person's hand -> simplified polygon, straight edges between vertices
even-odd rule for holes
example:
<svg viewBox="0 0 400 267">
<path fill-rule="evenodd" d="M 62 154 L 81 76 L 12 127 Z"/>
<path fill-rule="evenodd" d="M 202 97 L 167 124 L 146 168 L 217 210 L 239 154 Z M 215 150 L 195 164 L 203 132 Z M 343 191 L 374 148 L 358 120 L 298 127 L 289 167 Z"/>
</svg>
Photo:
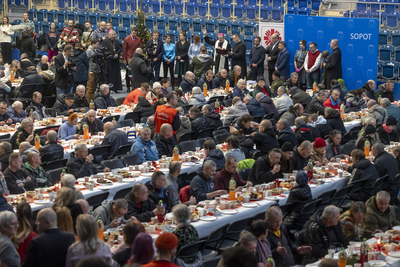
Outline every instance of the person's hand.
<svg viewBox="0 0 400 267">
<path fill-rule="evenodd" d="M 319 161 L 315 161 L 314 164 L 318 167 L 322 166 L 321 165 Z"/>
<path fill-rule="evenodd" d="M 74 109 L 70 109 L 66 112 L 69 113 L 73 113 L 74 111 Z"/>
<path fill-rule="evenodd" d="M 10 117 L 7 121 L 7 123 L 11 124 L 13 122 L 11 118 Z"/>
<path fill-rule="evenodd" d="M 195 205 L 197 200 L 196 199 L 194 196 L 191 196 L 188 202 L 190 206 L 191 205 Z"/>
<path fill-rule="evenodd" d="M 153 55 L 157 54 L 156 53 L 156 51 L 153 51 Z"/>
<path fill-rule="evenodd" d="M 231 126 L 229 126 L 230 133 L 233 133 L 237 131 L 237 129 L 235 127 Z"/>
<path fill-rule="evenodd" d="M 83 46 L 81 47 L 84 47 L 85 49 L 86 45 L 85 43 L 81 45 Z"/>
<path fill-rule="evenodd" d="M 27 176 L 26 179 L 28 181 L 32 180 L 33 179 L 29 176 Z"/>
<path fill-rule="evenodd" d="M 310 72 L 309 68 L 308 70 L 306 70 L 307 73 L 311 73 Z"/>
<path fill-rule="evenodd" d="M 102 40 L 105 40 L 106 39 L 105 35 L 103 38 L 102 36 Z"/>
<path fill-rule="evenodd" d="M 279 172 L 281 168 L 282 167 L 278 164 L 276 164 L 275 166 L 274 164 L 273 170 L 270 172 L 274 174 Z"/>
<path fill-rule="evenodd" d="M 52 51 L 54 51 L 54 48 L 51 48 Z"/>
<path fill-rule="evenodd" d="M 183 63 L 184 61 L 185 60 L 181 60 L 179 61 Z"/>
<path fill-rule="evenodd" d="M 19 182 L 18 187 L 23 187 L 24 185 L 24 183 L 20 183 Z"/>
<path fill-rule="evenodd" d="M 336 162 L 336 159 L 335 158 L 331 158 L 330 161 L 331 162 Z"/>
<path fill-rule="evenodd" d="M 73 135 L 75 139 L 79 139 L 80 137 L 80 135 L 79 134 L 75 134 Z"/>
<path fill-rule="evenodd" d="M 177 56 L 177 59 L 180 60 L 180 56 Z"/>
<path fill-rule="evenodd" d="M 92 144 L 96 145 L 100 144 L 98 140 L 97 139 L 91 142 L 94 143 Z"/>
<path fill-rule="evenodd" d="M 227 194 L 227 190 L 218 190 L 214 192 L 216 196 L 220 196 L 226 194 Z"/>
<path fill-rule="evenodd" d="M 242 192 L 243 188 L 243 186 L 240 186 L 236 188 L 235 191 L 236 192 Z"/>
<path fill-rule="evenodd" d="M 277 251 L 280 255 L 284 255 L 287 254 L 287 251 L 285 247 L 282 247 L 280 242 L 278 242 L 278 246 Z"/>
<path fill-rule="evenodd" d="M 156 62 L 157 60 L 157 58 L 154 58 L 153 61 Z"/>
<path fill-rule="evenodd" d="M 254 123 L 254 127 L 252 128 L 259 128 L 259 123 Z"/>
<path fill-rule="evenodd" d="M 34 137 L 33 132 L 31 135 L 30 134 L 26 140 L 28 142 L 32 141 Z"/>
<path fill-rule="evenodd" d="M 131 216 L 130 220 L 132 221 L 136 221 L 138 219 L 136 217 L 132 216 Z"/>
<path fill-rule="evenodd" d="M 267 57 L 267 60 L 270 61 L 271 59 L 271 57 Z"/>
<path fill-rule="evenodd" d="M 66 42 L 68 42 L 68 37 L 66 36 L 62 39 Z"/>
<path fill-rule="evenodd" d="M 229 51 L 228 54 L 231 55 L 234 53 L 231 51 Z"/>
<path fill-rule="evenodd" d="M 253 132 L 249 135 L 254 136 L 258 133 L 257 132 Z"/>
<path fill-rule="evenodd" d="M 114 58 L 118 58 L 118 54 L 115 54 Z"/>
<path fill-rule="evenodd" d="M 72 67 L 70 68 L 74 71 L 76 71 L 76 67 Z"/>
<path fill-rule="evenodd" d="M 83 113 L 85 112 L 85 109 L 83 108 L 82 107 L 80 111 Z"/>
<path fill-rule="evenodd" d="M 65 67 L 68 67 L 69 62 L 67 60 L 64 64 Z"/>
<path fill-rule="evenodd" d="M 207 34 L 207 31 L 205 27 L 203 27 L 202 31 L 204 36 L 208 35 Z"/>
<path fill-rule="evenodd" d="M 110 168 L 106 167 L 104 168 L 104 172 L 110 172 L 111 171 Z"/>
<path fill-rule="evenodd" d="M 124 59 L 123 61 L 124 65 L 127 65 L 127 63 Z"/>
<path fill-rule="evenodd" d="M 275 67 L 275 70 L 278 71 L 278 69 L 279 68 Z"/>
<path fill-rule="evenodd" d="M 323 67 L 325 68 L 326 63 L 323 63 Z"/>
<path fill-rule="evenodd" d="M 86 156 L 85 161 L 88 162 L 92 162 L 93 158 L 93 155 L 89 154 L 91 155 Z"/>
<path fill-rule="evenodd" d="M 256 65 L 258 64 L 254 63 L 251 65 L 255 68 L 258 66 Z"/>
<path fill-rule="evenodd" d="M 169 58 L 167 61 L 167 64 L 170 64 L 171 62 L 171 60 Z"/>
<path fill-rule="evenodd" d="M 372 233 L 372 237 L 373 236 L 377 233 L 383 233 L 383 231 L 379 229 L 377 229 Z"/>
<path fill-rule="evenodd" d="M 113 220 L 110 224 L 110 228 L 115 228 L 119 226 L 120 224 L 120 220 L 118 219 Z"/>
<path fill-rule="evenodd" d="M 1 127 L 2 126 L 6 124 L 6 122 L 2 121 L 0 123 Z"/>
<path fill-rule="evenodd" d="M 297 250 L 299 254 L 308 254 L 312 251 L 312 247 L 310 246 L 299 246 Z"/>
<path fill-rule="evenodd" d="M 324 159 L 323 160 L 323 164 L 325 165 L 329 163 L 329 162 L 326 158 Z"/>
<path fill-rule="evenodd" d="M 154 215 L 156 215 L 156 217 L 158 213 L 157 212 L 157 208 L 153 210 Z"/>
</svg>

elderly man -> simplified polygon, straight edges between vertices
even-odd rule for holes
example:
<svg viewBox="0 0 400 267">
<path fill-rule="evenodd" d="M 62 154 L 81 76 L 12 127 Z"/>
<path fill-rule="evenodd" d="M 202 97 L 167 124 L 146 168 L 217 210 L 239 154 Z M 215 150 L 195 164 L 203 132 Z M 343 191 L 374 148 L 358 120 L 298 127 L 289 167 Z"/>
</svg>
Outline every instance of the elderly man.
<svg viewBox="0 0 400 267">
<path fill-rule="evenodd" d="M 151 69 L 147 65 L 144 59 L 143 51 L 139 46 L 134 53 L 133 57 L 128 63 L 131 69 L 132 77 L 132 90 L 135 90 L 135 88 L 139 88 L 143 83 L 148 83 L 150 82 L 149 77 L 150 72 L 151 74 Z M 139 37 L 134 37 L 137 39 L 141 40 L 140 39 Z M 129 39 L 127 37 L 124 39 Z M 134 38 L 129 38 L 131 40 Z"/>
<path fill-rule="evenodd" d="M 39 152 L 40 152 L 40 156 L 43 162 L 47 162 L 51 161 L 60 160 L 64 158 L 64 150 L 62 146 L 57 143 L 57 134 L 58 133 L 53 130 L 51 130 L 47 133 L 46 138 L 47 140 L 45 145 L 40 147 Z"/>
<path fill-rule="evenodd" d="M 102 46 L 103 52 L 107 59 L 105 64 L 106 68 L 106 74 L 107 72 L 106 78 L 107 84 L 113 84 L 112 90 L 116 93 L 121 90 L 122 90 L 121 73 L 120 69 L 119 56 L 121 52 L 121 48 L 117 39 L 116 38 L 116 34 L 114 30 L 110 30 L 108 33 L 108 38 L 102 41 Z"/>
<path fill-rule="evenodd" d="M 43 118 L 47 118 L 51 116 L 46 112 L 46 107 L 41 103 L 42 99 L 42 94 L 39 92 L 34 92 L 33 95 L 33 100 L 30 105 L 26 108 L 25 112 L 28 114 L 31 112 L 32 112 L 35 118 L 35 120 L 42 120 Z"/>
<path fill-rule="evenodd" d="M 219 73 L 216 74 L 214 80 L 213 80 L 215 87 L 216 88 L 220 88 L 218 89 L 225 90 L 226 88 L 226 84 L 228 73 L 226 69 L 222 69 Z"/>
<path fill-rule="evenodd" d="M 19 101 L 15 101 L 12 105 L 7 108 L 6 113 L 8 117 L 12 119 L 13 123 L 21 123 L 23 119 L 27 117 L 27 113 L 23 110 L 23 104 Z"/>
<path fill-rule="evenodd" d="M 95 98 L 94 102 L 96 110 L 99 109 L 106 109 L 110 107 L 113 107 L 117 105 L 116 101 L 110 96 L 110 90 L 108 84 L 102 84 L 100 87 L 100 91 L 99 93 Z"/>
<path fill-rule="evenodd" d="M 317 138 L 314 138 L 312 133 L 308 125 L 307 126 L 302 117 L 301 117 L 299 117 L 295 119 L 295 124 L 296 128 L 295 131 L 295 135 L 297 139 L 298 144 L 300 144 L 305 141 L 315 142 L 313 141 Z"/>
<path fill-rule="evenodd" d="M 125 132 L 121 130 L 116 128 L 112 122 L 108 122 L 104 124 L 104 128 L 105 136 L 102 143 L 101 142 L 101 146 L 111 146 L 109 153 L 107 158 L 113 158 L 115 157 L 118 150 L 121 146 L 128 145 L 129 143 L 128 138 Z"/>
<path fill-rule="evenodd" d="M 243 115 L 248 114 L 249 114 L 247 107 L 242 101 L 240 98 L 241 97 L 234 97 L 232 101 L 232 105 L 228 110 L 223 121 L 223 125 L 225 126 L 229 126 L 230 124 L 243 116 Z"/>
<path fill-rule="evenodd" d="M 391 104 L 390 100 L 387 98 L 382 98 L 381 101 L 381 105 L 386 111 L 388 115 L 388 117 L 394 117 L 398 122 L 400 119 L 400 108 L 396 105 Z"/>
<path fill-rule="evenodd" d="M 313 83 L 318 84 L 320 80 L 320 68 L 322 57 L 322 53 L 317 49 L 317 45 L 315 42 L 311 42 L 309 47 L 310 51 L 307 54 L 305 58 L 304 65 L 304 69 L 306 73 L 307 86 L 308 90 L 313 88 Z"/>
<path fill-rule="evenodd" d="M 25 141 L 30 142 L 32 145 L 34 140 L 33 131 L 33 122 L 31 118 L 24 118 L 26 119 L 22 120 L 21 125 L 16 131 L 11 138 L 10 142 L 13 148 L 14 149 L 18 149 L 21 143 Z"/>
<path fill-rule="evenodd" d="M 317 97 L 312 99 L 308 105 L 306 110 L 309 114 L 316 113 L 319 115 L 324 115 L 325 106 L 323 104 L 327 99 L 327 94 L 325 90 L 320 90 L 317 95 Z"/>
<path fill-rule="evenodd" d="M 235 87 L 237 85 L 238 81 L 244 77 L 242 74 L 242 69 L 239 65 L 235 66 L 234 67 L 228 74 L 227 79 L 228 79 L 230 83 L 230 87 Z"/>
<path fill-rule="evenodd" d="M 177 205 L 178 204 L 182 204 L 180 200 L 179 195 L 178 176 L 180 175 L 181 169 L 181 165 L 180 163 L 176 161 L 172 161 L 169 166 L 169 172 L 167 176 L 166 185 L 170 193 L 171 202 L 173 207 Z M 189 200 L 189 201 L 182 203 L 188 206 L 197 204 L 196 203 L 196 198 L 192 196 L 191 196 Z"/>
<path fill-rule="evenodd" d="M 197 86 L 201 88 L 204 88 L 204 84 L 206 84 L 207 88 L 207 90 L 209 90 L 211 91 L 212 89 L 217 88 L 215 85 L 213 78 L 214 74 L 212 70 L 208 70 L 202 75 L 198 82 Z"/>
<path fill-rule="evenodd" d="M 267 238 L 270 244 L 273 258 L 275 262 L 276 266 L 295 266 L 295 261 L 294 256 L 306 254 L 310 253 L 312 251 L 312 247 L 308 246 L 302 246 L 298 247 L 294 244 L 292 242 L 285 227 L 282 223 L 283 216 L 281 209 L 277 206 L 270 206 L 265 213 L 265 220 L 269 225 L 268 233 L 267 234 Z"/>
<path fill-rule="evenodd" d="M 23 171 L 25 171 L 32 179 L 36 180 L 37 187 L 43 187 L 47 186 L 48 187 L 52 186 L 52 184 L 51 179 L 49 175 L 40 165 L 42 163 L 41 158 L 38 153 L 34 152 L 29 152 L 27 156 L 27 161 L 23 166 Z"/>
<path fill-rule="evenodd" d="M 280 36 L 276 33 L 274 33 L 271 37 L 271 43 L 267 46 L 266 50 L 266 54 L 268 54 L 267 60 L 268 64 L 269 82 L 271 85 L 273 80 L 272 75 L 274 73 L 275 69 L 275 65 L 278 58 L 279 51 L 280 53 L 279 46 Z"/>
<path fill-rule="evenodd" d="M 387 81 L 386 83 L 379 85 L 378 89 L 377 89 L 374 94 L 374 98 L 377 102 L 380 96 L 382 98 L 387 98 L 391 101 L 389 102 L 394 102 L 394 83 L 391 81 Z"/>
<path fill-rule="evenodd" d="M 83 135 L 83 126 L 87 125 L 87 126 L 89 129 L 89 133 L 92 133 L 90 134 L 95 135 L 103 130 L 103 122 L 100 120 L 96 118 L 96 111 L 92 110 L 89 110 L 86 117 L 81 120 L 78 132 L 81 135 Z"/>
<path fill-rule="evenodd" d="M 172 157 L 174 148 L 178 146 L 175 136 L 174 136 L 172 127 L 170 124 L 164 123 L 161 127 L 160 132 L 155 136 L 154 141 L 155 141 L 158 152 L 159 157 L 163 156 L 161 155 L 165 155 L 168 157 Z M 181 153 L 181 148 L 180 150 L 180 155 Z"/>
<path fill-rule="evenodd" d="M 243 99 L 244 104 L 246 105 L 250 115 L 253 117 L 260 117 L 260 118 L 264 117 L 265 113 L 263 106 L 261 106 L 260 102 L 253 98 L 249 95 L 246 95 Z"/>
<path fill-rule="evenodd" d="M 340 49 L 338 46 L 339 44 L 337 39 L 332 39 L 330 43 L 330 46 L 333 51 L 332 52 L 328 57 L 323 65 L 323 66 L 325 70 L 325 88 L 330 90 L 331 86 L 330 84 L 333 79 L 339 80 L 338 79 L 342 78 L 342 54 Z"/>
<path fill-rule="evenodd" d="M 275 99 L 274 103 L 277 109 L 279 114 L 283 114 L 286 110 L 288 110 L 290 106 L 293 106 L 293 102 L 292 100 L 287 94 L 286 90 L 284 86 L 280 86 L 282 87 L 279 87 L 277 93 L 279 98 Z"/>
<path fill-rule="evenodd" d="M 367 104 L 368 112 L 368 116 L 362 118 L 362 124 L 368 118 L 374 118 L 376 122 L 377 125 L 384 124 L 385 124 L 388 117 L 387 111 L 374 100 L 372 99 L 370 100 L 369 100 Z"/>
<path fill-rule="evenodd" d="M 389 193 L 385 191 L 379 191 L 376 195 L 371 197 L 366 203 L 367 212 L 364 219 L 365 232 L 365 236 L 369 236 L 378 232 L 385 232 L 388 230 L 393 229 L 393 227 L 399 225 L 394 207 L 389 204 L 391 197 Z"/>
<path fill-rule="evenodd" d="M 126 97 L 123 103 L 125 105 L 126 105 L 130 106 L 132 103 L 137 104 L 139 99 L 138 100 L 139 96 L 147 97 L 146 96 L 150 91 L 150 85 L 146 82 L 144 82 L 140 84 L 140 87 L 135 87 Z"/>
<path fill-rule="evenodd" d="M 181 140 L 180 139 L 184 134 L 193 132 L 192 131 L 191 127 L 191 122 L 189 117 L 184 116 L 185 114 L 185 112 L 183 108 L 181 107 L 176 107 L 177 111 L 178 111 L 181 118 L 181 123 L 180 127 L 176 132 L 176 134 L 177 140 Z"/>
<path fill-rule="evenodd" d="M 20 85 L 21 87 L 24 86 L 31 84 L 43 84 L 44 82 L 43 76 L 39 75 L 37 70 L 34 65 L 27 68 L 27 73 L 22 82 Z M 15 98 L 16 97 L 28 97 L 28 96 L 31 92 L 32 91 L 26 92 L 22 92 L 18 89 L 21 89 L 19 88 L 14 91 Z"/>
<path fill-rule="evenodd" d="M 246 73 L 247 73 L 246 52 L 246 46 L 242 40 L 241 42 L 240 35 L 238 34 L 233 34 L 232 39 L 235 44 L 232 49 L 232 51 L 228 51 L 229 58 L 231 58 L 231 66 L 240 66 L 242 70 Z"/>
<path fill-rule="evenodd" d="M 0 125 L 3 126 L 7 124 L 9 125 L 13 123 L 13 121 L 7 113 L 7 103 L 3 102 L 0 102 Z"/>
<path fill-rule="evenodd" d="M 79 144 L 75 146 L 75 155 L 71 155 L 67 163 L 67 172 L 74 175 L 76 178 L 80 178 L 94 174 L 96 174 L 98 171 L 95 167 L 92 162 L 93 158 L 92 154 L 88 155 L 88 150 L 85 144 Z M 108 167 L 104 168 L 104 172 L 109 172 L 110 170 Z"/>
<path fill-rule="evenodd" d="M 370 99 L 374 99 L 374 93 L 376 86 L 376 84 L 374 80 L 368 80 L 361 88 L 365 93 L 366 97 L 368 97 Z"/>
<path fill-rule="evenodd" d="M 290 106 L 288 110 L 281 116 L 281 119 L 285 119 L 287 120 L 289 125 L 291 126 L 294 125 L 295 121 L 295 119 L 303 115 L 304 111 L 303 105 L 299 103 L 298 103 L 293 106 Z M 303 90 L 298 90 L 301 91 Z"/>
<path fill-rule="evenodd" d="M 292 158 L 293 166 L 293 170 L 303 170 L 306 166 L 310 158 L 310 156 L 313 150 L 313 146 L 311 142 L 309 141 L 304 141 L 296 148 L 295 148 L 293 157 Z"/>
<path fill-rule="evenodd" d="M 164 205 L 166 213 L 171 212 L 173 206 L 172 201 L 172 197 L 168 187 L 166 187 L 167 184 L 167 180 L 164 173 L 160 171 L 156 171 L 152 174 L 151 181 L 146 182 L 145 185 L 147 187 L 148 191 L 149 199 L 155 203 L 157 203 L 158 204 L 161 200 Z"/>
<path fill-rule="evenodd" d="M 183 79 L 180 85 L 182 92 L 186 93 L 187 92 L 191 92 L 194 86 L 195 86 L 195 82 L 194 80 L 195 76 L 193 72 L 189 71 L 187 71 L 184 78 Z"/>
<path fill-rule="evenodd" d="M 43 64 L 47 64 L 49 63 L 48 58 L 48 56 L 44 55 L 41 57 L 41 61 L 38 63 L 37 67 L 40 73 L 42 70 L 42 66 Z"/>
<path fill-rule="evenodd" d="M 81 111 L 82 113 L 87 112 L 89 108 L 89 104 L 86 98 L 85 93 L 86 90 L 84 85 L 78 85 L 76 88 L 76 92 L 74 95 L 74 105 L 76 109 Z"/>
<path fill-rule="evenodd" d="M 296 72 L 292 72 L 290 75 L 290 76 L 283 84 L 283 86 L 288 87 L 290 89 L 294 87 L 299 88 L 300 88 L 300 84 L 298 80 L 298 74 Z"/>
<path fill-rule="evenodd" d="M 85 199 L 79 199 L 75 202 L 79 204 L 80 204 L 82 210 L 84 214 L 88 214 L 88 213 L 90 209 L 90 207 L 88 203 Z"/>
<path fill-rule="evenodd" d="M 50 208 L 44 208 L 38 213 L 36 222 L 39 230 L 42 234 L 30 241 L 24 264 L 23 265 L 24 267 L 39 266 L 65 266 L 68 249 L 75 241 L 75 238 L 73 234 L 61 231 L 57 228 L 57 214 Z"/>
<path fill-rule="evenodd" d="M 84 197 L 80 190 L 78 190 L 75 186 L 76 178 L 71 174 L 65 174 L 61 179 L 63 186 L 67 187 L 73 190 L 74 190 L 75 196 L 75 200 L 84 199 Z"/>
<path fill-rule="evenodd" d="M 9 157 L 13 152 L 12 147 L 10 143 L 6 141 L 4 141 L 0 143 L 0 161 L 2 168 L 2 170 L 6 170 L 4 169 L 8 168 L 9 162 Z"/>
<path fill-rule="evenodd" d="M 310 95 L 306 92 L 303 90 L 296 88 L 291 88 L 289 92 L 291 96 L 294 105 L 295 104 L 299 103 L 302 104 L 304 108 L 305 107 L 310 103 L 312 99 Z"/>
<path fill-rule="evenodd" d="M 218 40 L 210 40 L 208 36 L 207 35 L 207 31 L 205 27 L 204 26 L 202 30 L 203 32 L 205 42 L 209 44 L 215 48 L 214 54 L 215 68 L 214 73 L 218 73 L 223 69 L 229 70 L 228 69 L 228 55 L 224 53 L 220 53 L 224 50 L 230 51 L 231 49 L 230 42 L 226 40 L 225 41 L 225 36 L 223 33 L 219 33 L 218 36 Z"/>
<path fill-rule="evenodd" d="M 191 123 L 191 126 L 192 132 L 198 132 L 201 130 L 209 128 L 208 120 L 206 119 L 197 107 L 191 107 L 189 110 L 189 115 Z"/>
<path fill-rule="evenodd" d="M 273 118 L 276 118 L 279 114 L 270 96 L 267 95 L 261 92 L 260 92 L 256 94 L 255 98 L 260 104 L 263 107 L 265 114 L 269 114 L 273 113 L 274 114 Z"/>
<path fill-rule="evenodd" d="M 285 119 L 281 119 L 277 122 L 276 127 L 278 134 L 278 141 L 280 146 L 287 142 L 291 143 L 293 146 L 294 147 L 298 145 L 297 140 L 297 139 L 287 120 Z"/>
<path fill-rule="evenodd" d="M 132 191 L 127 194 L 124 199 L 128 202 L 128 210 L 125 214 L 124 217 L 126 220 L 131 218 L 133 216 L 141 222 L 150 222 L 152 217 L 157 216 L 157 204 L 150 200 L 147 187 L 141 183 L 137 183 L 132 187 Z"/>
<path fill-rule="evenodd" d="M 279 163 L 281 158 L 281 152 L 278 148 L 274 148 L 269 151 L 269 154 L 261 157 L 257 159 L 252 168 L 249 174 L 248 180 L 255 185 L 271 182 L 278 178 L 279 178 L 279 173 L 281 167 Z"/>
<path fill-rule="evenodd" d="M 179 113 L 174 107 L 178 102 L 178 98 L 176 94 L 177 93 L 171 92 L 167 94 L 167 103 L 164 105 L 158 105 L 154 116 L 155 122 L 155 131 L 153 132 L 157 133 L 160 132 L 160 129 L 162 125 L 166 123 L 170 124 L 175 132 L 179 129 L 181 121 L 180 118 Z"/>
<path fill-rule="evenodd" d="M 278 47 L 280 51 L 278 55 L 278 57 L 275 64 L 275 70 L 280 72 L 281 76 L 281 79 L 284 80 L 288 77 L 289 73 L 289 65 L 290 55 L 287 49 L 286 48 L 286 42 L 282 41 L 280 41 L 278 45 Z"/>
<path fill-rule="evenodd" d="M 203 165 L 203 170 L 198 172 L 197 176 L 195 176 L 191 182 L 190 187 L 190 195 L 195 197 L 197 202 L 206 200 L 207 199 L 213 199 L 214 197 L 223 195 L 228 192 L 225 190 L 219 190 L 215 191 L 214 182 L 214 176 L 216 175 L 216 171 L 217 165 L 211 160 L 206 160 Z"/>
<path fill-rule="evenodd" d="M 342 103 L 341 102 L 339 98 L 340 96 L 340 91 L 338 89 L 334 89 L 332 92 L 330 97 L 325 101 L 323 105 L 326 107 L 330 107 L 339 111 L 340 111 L 340 107 Z"/>
<path fill-rule="evenodd" d="M 259 131 L 253 137 L 253 141 L 256 146 L 257 149 L 261 151 L 263 155 L 264 155 L 268 154 L 271 149 L 280 147 L 274 130 L 271 121 L 265 119 L 264 118 L 259 125 Z"/>
<path fill-rule="evenodd" d="M 209 127 L 214 129 L 215 130 L 219 129 L 218 128 L 223 126 L 220 114 L 215 112 L 209 104 L 207 104 L 203 106 L 201 112 L 206 119 L 209 125 Z"/>
<path fill-rule="evenodd" d="M 26 142 L 22 142 L 19 147 L 19 152 L 23 160 L 23 163 L 26 163 L 27 161 L 27 157 L 28 153 L 33 152 L 39 153 L 35 147 L 30 144 L 31 143 L 24 141 Z"/>
<path fill-rule="evenodd" d="M 140 158 L 142 163 L 148 161 L 156 161 L 160 158 L 159 157 L 158 151 L 155 143 L 151 138 L 151 129 L 147 127 L 141 129 L 140 134 L 134 141 L 134 142 L 131 149 L 131 154 L 137 154 Z"/>
<path fill-rule="evenodd" d="M 22 159 L 19 153 L 12 153 L 9 158 L 9 165 L 7 169 L 3 172 L 7 185 L 8 189 L 10 192 L 10 194 L 18 194 L 25 193 L 25 191 L 31 191 L 35 189 L 37 185 L 35 179 L 33 179 L 26 173 L 22 169 L 23 164 Z"/>
<path fill-rule="evenodd" d="M 128 210 L 128 203 L 126 199 L 121 198 L 114 200 L 109 201 L 105 199 L 100 206 L 96 208 L 93 212 L 93 217 L 97 220 L 101 219 L 104 224 L 104 230 L 111 228 L 117 228 L 122 224 L 126 223 L 124 216 Z"/>
<path fill-rule="evenodd" d="M 238 172 L 237 171 L 238 161 L 235 157 L 231 156 L 229 156 L 226 160 L 225 167 L 215 175 L 215 190 L 224 190 L 229 191 L 229 184 L 232 177 L 235 181 L 236 185 L 236 191 L 241 192 L 244 185 L 245 186 L 253 186 L 253 183 L 250 181 L 243 181 L 240 177 Z"/>
<path fill-rule="evenodd" d="M 244 79 L 239 79 L 234 87 L 233 96 L 234 97 L 239 97 L 243 100 L 246 95 L 249 94 L 249 90 L 246 87 L 246 83 Z"/>
<path fill-rule="evenodd" d="M 75 111 L 75 107 L 74 103 L 75 99 L 73 94 L 60 94 L 62 95 L 58 95 L 55 103 L 53 107 L 52 117 L 55 117 L 61 115 L 67 116 Z"/>
<path fill-rule="evenodd" d="M 333 247 L 347 247 L 349 243 L 344 234 L 342 228 L 341 224 L 339 222 L 340 213 L 338 208 L 332 205 L 328 205 L 324 210 L 320 219 L 314 219 L 314 216 L 306 225 L 306 230 L 304 238 L 304 243 L 308 244 L 312 247 L 312 251 L 304 257 L 303 265 L 314 262 L 328 254 L 328 249 L 331 249 Z"/>
</svg>

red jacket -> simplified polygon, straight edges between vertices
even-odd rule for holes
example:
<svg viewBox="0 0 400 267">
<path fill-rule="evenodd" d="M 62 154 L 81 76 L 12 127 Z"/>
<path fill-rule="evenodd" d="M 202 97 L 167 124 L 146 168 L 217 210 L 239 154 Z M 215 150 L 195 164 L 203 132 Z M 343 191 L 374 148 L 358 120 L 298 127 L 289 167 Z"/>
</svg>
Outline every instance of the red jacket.
<svg viewBox="0 0 400 267">
<path fill-rule="evenodd" d="M 182 203 L 184 203 L 190 200 L 190 185 L 183 187 L 180 191 L 179 193 L 179 197 Z"/>
<path fill-rule="evenodd" d="M 128 105 L 128 106 L 132 103 L 133 103 L 137 104 L 139 96 L 144 95 L 142 96 L 146 97 L 139 88 L 138 88 L 134 90 L 127 95 L 123 103 L 124 105 Z"/>
<path fill-rule="evenodd" d="M 132 36 L 133 35 L 128 35 L 123 41 L 123 60 L 125 60 L 129 65 L 129 60 L 134 57 L 133 56 L 137 48 L 139 48 L 141 44 L 141 40 L 139 37 L 135 37 L 135 41 Z"/>
<path fill-rule="evenodd" d="M 326 107 L 330 107 L 339 111 L 340 113 L 340 108 L 341 102 L 339 98 L 338 101 L 334 106 L 331 100 L 333 99 L 330 97 L 324 102 L 324 106 Z"/>
</svg>

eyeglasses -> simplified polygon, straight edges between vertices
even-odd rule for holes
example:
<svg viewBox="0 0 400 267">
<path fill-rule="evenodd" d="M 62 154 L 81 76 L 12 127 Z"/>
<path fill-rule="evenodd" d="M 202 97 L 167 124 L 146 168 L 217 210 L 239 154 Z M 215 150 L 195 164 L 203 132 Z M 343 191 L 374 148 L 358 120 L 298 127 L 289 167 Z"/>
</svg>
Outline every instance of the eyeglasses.
<svg viewBox="0 0 400 267">
<path fill-rule="evenodd" d="M 19 222 L 17 221 L 12 223 L 8 224 L 11 226 L 18 226 L 19 224 Z"/>
</svg>

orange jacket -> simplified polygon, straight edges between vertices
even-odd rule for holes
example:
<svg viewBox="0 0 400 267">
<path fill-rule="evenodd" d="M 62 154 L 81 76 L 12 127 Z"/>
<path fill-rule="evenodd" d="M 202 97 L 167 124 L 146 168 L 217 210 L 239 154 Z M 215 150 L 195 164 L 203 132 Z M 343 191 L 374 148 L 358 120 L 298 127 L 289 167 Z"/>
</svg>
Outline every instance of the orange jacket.
<svg viewBox="0 0 400 267">
<path fill-rule="evenodd" d="M 138 101 L 139 96 L 144 95 L 142 96 L 146 97 L 139 88 L 137 88 L 128 94 L 123 103 L 124 105 L 128 105 L 128 107 L 131 103 L 135 103 L 135 105 Z"/>
</svg>

